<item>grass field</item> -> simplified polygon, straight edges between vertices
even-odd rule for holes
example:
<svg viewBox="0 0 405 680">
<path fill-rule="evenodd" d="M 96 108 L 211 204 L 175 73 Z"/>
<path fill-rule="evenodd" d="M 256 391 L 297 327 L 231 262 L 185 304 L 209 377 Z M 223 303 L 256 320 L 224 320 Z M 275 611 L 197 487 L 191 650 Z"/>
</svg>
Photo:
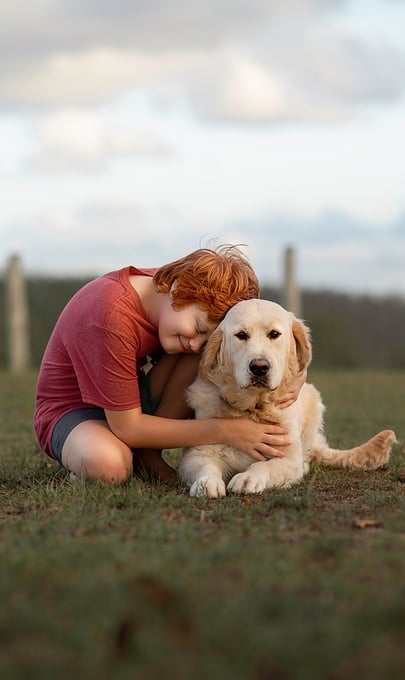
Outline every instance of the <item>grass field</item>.
<svg viewBox="0 0 405 680">
<path fill-rule="evenodd" d="M 21 678 L 179 679 L 336 680 L 344 679 L 393 680 L 405 678 L 405 373 L 313 373 L 309 377 L 322 391 L 327 407 L 327 432 L 332 445 L 350 446 L 385 428 L 394 428 L 400 441 L 387 468 L 372 472 L 348 472 L 315 468 L 296 488 L 268 492 L 258 497 L 228 497 L 220 500 L 190 499 L 182 487 L 167 488 L 136 479 L 116 489 L 91 482 L 75 484 L 36 449 L 31 427 L 35 374 L 14 378 L 0 374 L 0 678 Z"/>
</svg>

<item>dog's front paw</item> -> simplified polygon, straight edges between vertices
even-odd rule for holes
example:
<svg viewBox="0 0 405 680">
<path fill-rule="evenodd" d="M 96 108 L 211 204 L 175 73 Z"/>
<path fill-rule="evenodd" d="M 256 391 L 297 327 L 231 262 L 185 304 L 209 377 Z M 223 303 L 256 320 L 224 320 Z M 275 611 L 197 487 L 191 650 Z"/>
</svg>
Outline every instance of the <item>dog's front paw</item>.
<svg viewBox="0 0 405 680">
<path fill-rule="evenodd" d="M 197 497 L 201 497 L 205 496 L 211 498 L 216 498 L 221 497 L 226 495 L 225 483 L 222 479 L 213 477 L 206 476 L 198 479 L 193 483 L 190 489 L 190 496 Z"/>
<path fill-rule="evenodd" d="M 264 475 L 250 471 L 236 474 L 228 483 L 227 490 L 232 493 L 241 494 L 254 494 L 263 492 L 268 487 L 268 481 Z"/>
</svg>

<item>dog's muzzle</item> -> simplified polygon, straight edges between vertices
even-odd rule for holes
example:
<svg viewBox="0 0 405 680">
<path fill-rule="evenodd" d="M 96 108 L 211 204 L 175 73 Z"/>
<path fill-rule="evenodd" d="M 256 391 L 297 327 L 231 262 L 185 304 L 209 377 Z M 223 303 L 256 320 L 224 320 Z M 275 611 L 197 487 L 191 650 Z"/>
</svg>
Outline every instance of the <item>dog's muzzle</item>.
<svg viewBox="0 0 405 680">
<path fill-rule="evenodd" d="M 270 369 L 270 363 L 267 359 L 261 358 L 250 360 L 249 367 L 249 371 L 251 375 L 251 385 L 260 385 L 267 386 Z"/>
</svg>

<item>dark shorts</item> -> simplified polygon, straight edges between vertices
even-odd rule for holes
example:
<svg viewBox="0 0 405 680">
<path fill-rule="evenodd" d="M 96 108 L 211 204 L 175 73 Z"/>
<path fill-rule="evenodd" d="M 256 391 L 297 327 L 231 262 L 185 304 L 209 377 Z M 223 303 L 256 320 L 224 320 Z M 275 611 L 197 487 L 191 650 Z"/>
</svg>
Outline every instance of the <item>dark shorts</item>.
<svg viewBox="0 0 405 680">
<path fill-rule="evenodd" d="M 106 421 L 105 410 L 99 407 L 87 407 L 73 410 L 64 415 L 57 423 L 53 431 L 51 442 L 52 450 L 58 462 L 62 465 L 62 451 L 65 441 L 72 430 L 78 425 L 83 422 L 91 420 L 102 420 Z M 159 400 L 154 400 L 151 395 L 150 386 L 150 372 L 144 376 L 140 382 L 140 392 L 142 412 L 150 415 L 154 414 L 159 404 Z"/>
</svg>

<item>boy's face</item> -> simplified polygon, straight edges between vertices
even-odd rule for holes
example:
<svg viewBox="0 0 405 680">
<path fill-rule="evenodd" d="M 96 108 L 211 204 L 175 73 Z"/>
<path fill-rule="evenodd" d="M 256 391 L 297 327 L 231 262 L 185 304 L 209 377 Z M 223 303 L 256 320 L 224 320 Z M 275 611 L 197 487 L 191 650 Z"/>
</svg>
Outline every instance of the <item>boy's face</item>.
<svg viewBox="0 0 405 680">
<path fill-rule="evenodd" d="M 173 309 L 169 295 L 168 297 L 168 303 L 164 308 L 160 316 L 158 329 L 160 342 L 164 350 L 167 354 L 190 353 L 197 354 L 201 352 L 209 337 L 216 327 L 216 325 L 208 320 L 208 312 L 200 307 L 198 304 L 191 304 L 177 311 Z"/>
</svg>

